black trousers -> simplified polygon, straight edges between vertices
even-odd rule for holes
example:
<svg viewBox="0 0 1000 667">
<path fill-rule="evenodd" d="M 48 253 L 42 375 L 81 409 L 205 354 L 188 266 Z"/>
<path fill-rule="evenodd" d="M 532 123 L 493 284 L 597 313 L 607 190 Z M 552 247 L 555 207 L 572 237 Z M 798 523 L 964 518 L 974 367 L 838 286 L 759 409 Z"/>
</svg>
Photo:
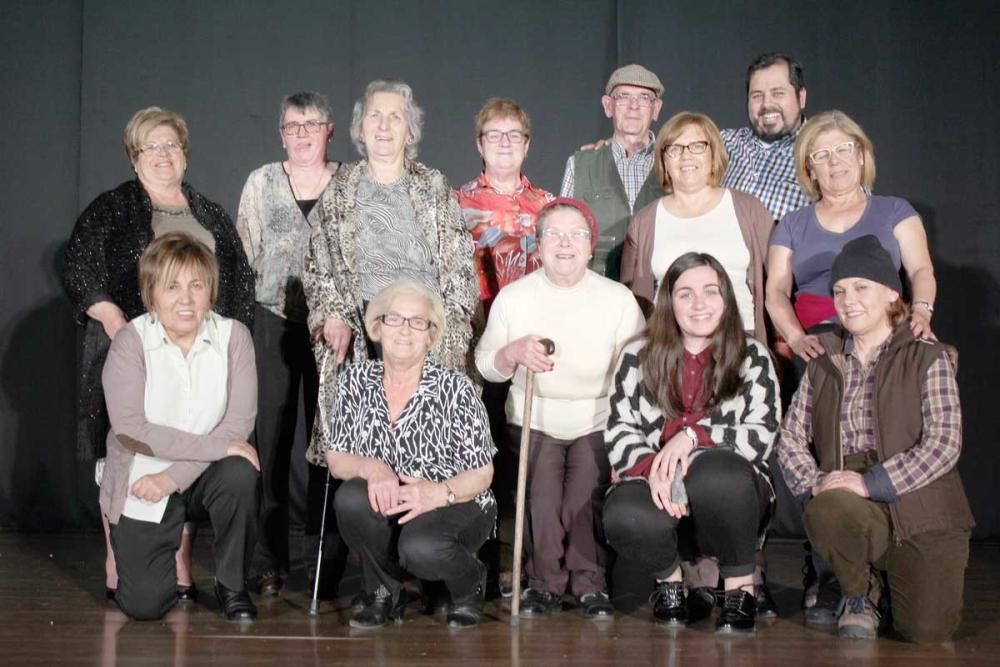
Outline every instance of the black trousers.
<svg viewBox="0 0 1000 667">
<path fill-rule="evenodd" d="M 116 601 L 124 613 L 136 620 L 155 620 L 167 613 L 176 602 L 176 566 L 175 557 L 184 523 L 188 519 L 209 519 L 215 535 L 214 550 L 217 581 L 231 590 L 243 590 L 250 557 L 257 536 L 256 523 L 259 504 L 259 472 L 244 458 L 232 456 L 215 462 L 185 491 L 170 496 L 162 521 L 158 524 L 121 517 L 118 523 L 111 527 L 110 538 L 116 559 L 119 579 Z"/>
<path fill-rule="evenodd" d="M 678 540 L 678 529 L 689 522 L 695 545 L 684 545 L 684 552 L 717 557 L 723 578 L 746 576 L 754 573 L 756 543 L 761 522 L 767 514 L 770 490 L 748 461 L 731 451 L 718 449 L 702 452 L 692 463 L 684 479 L 689 500 L 689 515 L 680 520 L 657 508 L 652 500 L 649 487 L 645 480 L 626 481 L 618 484 L 609 495 L 604 506 L 604 527 L 609 545 L 622 555 L 643 565 L 658 579 L 665 579 L 676 570 L 682 560 Z"/>
<path fill-rule="evenodd" d="M 257 549 L 253 560 L 257 572 L 286 571 L 290 570 L 289 524 L 301 525 L 305 532 L 313 532 L 319 520 L 310 514 L 310 508 L 321 507 L 324 469 L 309 464 L 305 459 L 317 404 L 318 378 L 307 325 L 286 320 L 258 305 L 255 314 L 254 340 L 258 381 L 258 408 L 255 433 L 263 480 Z M 299 418 L 300 394 L 304 405 L 305 424 Z"/>
<path fill-rule="evenodd" d="M 496 516 L 495 506 L 485 513 L 472 501 L 437 509 L 422 515 L 400 527 L 395 517 L 386 517 L 372 511 L 368 498 L 366 480 L 355 478 L 343 482 L 336 493 L 334 504 L 340 534 L 348 546 L 358 554 L 361 562 L 364 590 L 371 592 L 384 585 L 395 597 L 408 573 L 425 581 L 443 581 L 455 603 L 474 596 L 481 577 L 481 566 L 476 554 L 492 531 Z"/>
</svg>

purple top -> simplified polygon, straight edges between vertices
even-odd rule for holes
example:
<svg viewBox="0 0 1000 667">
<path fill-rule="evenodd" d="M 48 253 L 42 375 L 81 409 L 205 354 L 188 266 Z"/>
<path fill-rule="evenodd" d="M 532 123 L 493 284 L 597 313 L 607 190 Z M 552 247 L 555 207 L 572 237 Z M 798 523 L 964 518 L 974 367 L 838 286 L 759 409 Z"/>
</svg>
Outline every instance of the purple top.
<svg viewBox="0 0 1000 667">
<path fill-rule="evenodd" d="M 770 244 L 786 247 L 793 251 L 792 267 L 797 289 L 795 294 L 802 292 L 822 296 L 830 296 L 830 274 L 833 260 L 847 242 L 864 235 L 873 234 L 878 238 L 889 253 L 897 270 L 902 265 L 899 245 L 893 233 L 895 226 L 905 219 L 918 214 L 906 200 L 896 197 L 870 195 L 861 218 L 853 227 L 842 233 L 827 230 L 820 224 L 815 213 L 815 203 L 784 215 L 771 235 Z"/>
</svg>

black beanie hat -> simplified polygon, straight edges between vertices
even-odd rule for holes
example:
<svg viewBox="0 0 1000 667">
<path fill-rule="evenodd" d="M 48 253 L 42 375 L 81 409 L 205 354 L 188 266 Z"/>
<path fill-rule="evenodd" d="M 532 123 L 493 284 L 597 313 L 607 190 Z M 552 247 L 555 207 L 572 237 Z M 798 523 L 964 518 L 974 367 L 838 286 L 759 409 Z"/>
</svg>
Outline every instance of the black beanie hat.
<svg viewBox="0 0 1000 667">
<path fill-rule="evenodd" d="M 845 244 L 833 262 L 831 270 L 830 288 L 832 293 L 834 284 L 843 278 L 865 278 L 879 283 L 902 294 L 902 288 L 899 272 L 894 266 L 891 256 L 876 236 L 869 234 L 854 239 Z"/>
</svg>

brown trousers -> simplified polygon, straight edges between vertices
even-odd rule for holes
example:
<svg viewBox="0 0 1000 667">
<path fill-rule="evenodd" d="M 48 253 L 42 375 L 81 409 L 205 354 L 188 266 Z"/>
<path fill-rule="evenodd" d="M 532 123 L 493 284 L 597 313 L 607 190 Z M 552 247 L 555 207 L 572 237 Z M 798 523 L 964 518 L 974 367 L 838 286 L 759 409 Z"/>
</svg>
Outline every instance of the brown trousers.
<svg viewBox="0 0 1000 667">
<path fill-rule="evenodd" d="M 525 544 L 525 569 L 530 587 L 562 595 L 568 587 L 573 595 L 579 596 L 605 590 L 607 557 L 601 530 L 600 506 L 610 479 L 610 469 L 601 430 L 572 440 L 561 440 L 532 429 L 530 433 Z M 521 428 L 513 425 L 509 427 L 512 446 L 519 456 Z"/>
<path fill-rule="evenodd" d="M 963 600 L 964 576 L 968 560 L 970 531 L 965 529 L 947 529 L 922 532 L 904 540 L 894 538 L 888 506 L 843 490 L 831 490 L 816 496 L 805 507 L 805 526 L 814 551 L 822 557 L 840 581 L 844 596 L 851 597 L 864 595 L 868 589 L 870 567 L 886 572 L 890 593 L 894 629 L 906 638 L 917 643 L 947 641 L 960 625 Z M 851 460 L 844 467 L 852 469 Z"/>
</svg>

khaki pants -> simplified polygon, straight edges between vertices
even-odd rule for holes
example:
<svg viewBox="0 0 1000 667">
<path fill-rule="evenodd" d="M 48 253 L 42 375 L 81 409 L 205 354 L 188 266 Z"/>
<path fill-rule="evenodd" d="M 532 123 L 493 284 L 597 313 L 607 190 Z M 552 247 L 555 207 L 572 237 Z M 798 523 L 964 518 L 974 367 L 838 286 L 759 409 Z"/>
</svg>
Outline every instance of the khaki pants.
<svg viewBox="0 0 1000 667">
<path fill-rule="evenodd" d="M 822 557 L 836 575 L 847 598 L 867 593 L 870 567 L 886 571 L 890 593 L 894 629 L 908 639 L 915 642 L 938 642 L 948 640 L 960 624 L 965 571 L 968 560 L 970 531 L 961 528 L 927 531 L 897 542 L 894 538 L 888 506 L 861 497 L 849 491 L 835 490 L 822 493 L 808 503 L 805 510 L 806 531 L 815 551 Z"/>
</svg>

